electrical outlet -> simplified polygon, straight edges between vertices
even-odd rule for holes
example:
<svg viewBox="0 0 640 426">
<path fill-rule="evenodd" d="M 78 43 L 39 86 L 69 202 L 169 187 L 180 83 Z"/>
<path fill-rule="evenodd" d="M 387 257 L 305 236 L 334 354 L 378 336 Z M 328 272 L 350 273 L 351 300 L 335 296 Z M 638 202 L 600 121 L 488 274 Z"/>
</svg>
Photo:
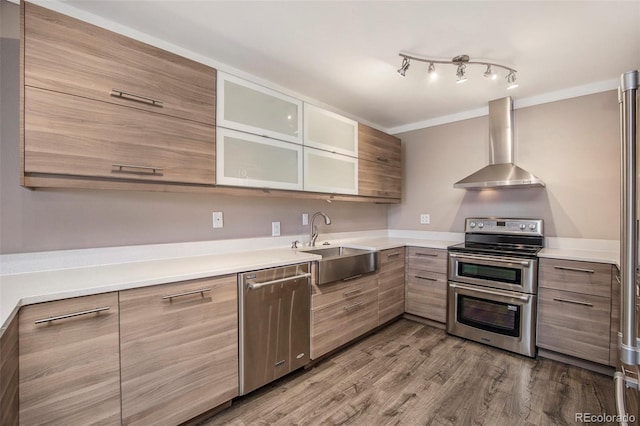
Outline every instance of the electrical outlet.
<svg viewBox="0 0 640 426">
<path fill-rule="evenodd" d="M 280 236 L 281 234 L 280 227 L 280 223 L 279 221 L 277 222 L 272 222 L 272 236 Z"/>
<path fill-rule="evenodd" d="M 223 213 L 221 212 L 213 212 L 213 228 L 222 228 L 223 226 Z"/>
<path fill-rule="evenodd" d="M 308 213 L 303 213 L 302 216 L 302 225 L 308 225 L 309 220 L 309 216 Z"/>
<path fill-rule="evenodd" d="M 421 214 L 420 217 L 420 224 L 430 224 L 430 214 Z"/>
</svg>

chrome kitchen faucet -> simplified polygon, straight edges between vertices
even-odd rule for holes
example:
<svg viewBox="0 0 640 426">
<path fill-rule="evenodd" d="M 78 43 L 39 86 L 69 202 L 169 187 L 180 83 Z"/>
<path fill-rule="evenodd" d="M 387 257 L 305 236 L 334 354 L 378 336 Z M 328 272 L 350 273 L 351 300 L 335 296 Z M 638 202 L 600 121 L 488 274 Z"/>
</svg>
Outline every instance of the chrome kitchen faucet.
<svg viewBox="0 0 640 426">
<path fill-rule="evenodd" d="M 314 223 L 315 219 L 319 216 L 323 216 L 326 225 L 330 225 L 331 221 L 330 217 L 324 212 L 316 212 L 312 217 L 310 224 L 311 225 L 310 234 L 310 239 L 308 245 L 311 247 L 315 247 L 315 243 L 318 237 L 318 232 L 317 227 Z"/>
</svg>

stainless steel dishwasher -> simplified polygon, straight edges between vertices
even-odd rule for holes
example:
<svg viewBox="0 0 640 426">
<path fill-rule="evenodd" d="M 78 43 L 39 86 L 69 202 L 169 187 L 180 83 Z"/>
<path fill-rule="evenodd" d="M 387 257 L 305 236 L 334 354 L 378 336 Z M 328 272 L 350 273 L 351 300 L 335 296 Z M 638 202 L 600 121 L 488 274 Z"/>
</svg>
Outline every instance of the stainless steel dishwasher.
<svg viewBox="0 0 640 426">
<path fill-rule="evenodd" d="M 289 266 L 274 268 L 238 274 L 239 298 L 239 361 L 239 387 L 240 395 L 246 394 L 309 363 L 310 341 L 310 263 Z"/>
</svg>

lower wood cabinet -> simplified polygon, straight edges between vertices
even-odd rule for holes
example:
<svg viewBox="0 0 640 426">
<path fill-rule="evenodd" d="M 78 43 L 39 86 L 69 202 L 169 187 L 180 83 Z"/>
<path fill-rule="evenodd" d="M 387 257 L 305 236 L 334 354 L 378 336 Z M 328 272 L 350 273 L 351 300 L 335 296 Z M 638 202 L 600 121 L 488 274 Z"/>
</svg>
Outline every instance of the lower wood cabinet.
<svg viewBox="0 0 640 426">
<path fill-rule="evenodd" d="M 360 336 L 378 326 L 378 274 L 370 274 L 357 279 L 327 284 L 319 286 L 314 284 L 312 288 L 311 339 L 311 358 L 316 359 Z"/>
<path fill-rule="evenodd" d="M 18 426 L 19 400 L 18 390 L 19 386 L 19 376 L 18 361 L 19 357 L 18 346 L 18 320 L 15 316 L 8 324 L 4 330 L 0 331 L 0 425 L 9 426 Z"/>
<path fill-rule="evenodd" d="M 378 292 L 378 326 L 404 313 L 404 301 L 405 297 L 404 293 L 405 269 L 405 247 L 384 250 L 379 253 Z"/>
<path fill-rule="evenodd" d="M 411 247 L 408 250 L 406 276 L 406 299 L 405 312 L 442 323 L 446 323 L 447 303 L 447 250 Z"/>
<path fill-rule="evenodd" d="M 90 424 L 119 425 L 121 420 L 120 401 L 120 358 L 119 354 L 118 293 L 108 293 L 24 306 L 19 313 L 19 418 L 21 424 L 30 425 L 40 424 L 71 425 Z"/>
<path fill-rule="evenodd" d="M 611 316 L 611 291 L 612 265 L 608 264 L 550 259 L 540 259 L 539 272 L 537 346 L 541 348 L 606 365 L 610 364 Z"/>
<path fill-rule="evenodd" d="M 120 331 L 122 394 L 122 414 L 123 424 L 178 424 L 232 399 L 238 395 L 238 355 L 237 278 L 233 276 L 188 281 L 181 283 L 155 286 L 122 291 L 120 297 Z"/>
</svg>

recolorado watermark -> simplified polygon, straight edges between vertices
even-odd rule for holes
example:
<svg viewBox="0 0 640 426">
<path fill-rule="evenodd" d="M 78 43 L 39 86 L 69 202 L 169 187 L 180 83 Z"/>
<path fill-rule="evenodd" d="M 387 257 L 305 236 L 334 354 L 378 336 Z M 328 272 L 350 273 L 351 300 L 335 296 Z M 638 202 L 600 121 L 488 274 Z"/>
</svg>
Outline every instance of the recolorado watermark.
<svg viewBox="0 0 640 426">
<path fill-rule="evenodd" d="M 625 422 L 629 423 L 633 423 L 637 420 L 634 415 L 626 414 L 621 415 L 619 414 L 610 414 L 602 413 L 604 414 L 582 413 L 575 413 L 575 422 L 588 423 L 620 423 Z"/>
</svg>

